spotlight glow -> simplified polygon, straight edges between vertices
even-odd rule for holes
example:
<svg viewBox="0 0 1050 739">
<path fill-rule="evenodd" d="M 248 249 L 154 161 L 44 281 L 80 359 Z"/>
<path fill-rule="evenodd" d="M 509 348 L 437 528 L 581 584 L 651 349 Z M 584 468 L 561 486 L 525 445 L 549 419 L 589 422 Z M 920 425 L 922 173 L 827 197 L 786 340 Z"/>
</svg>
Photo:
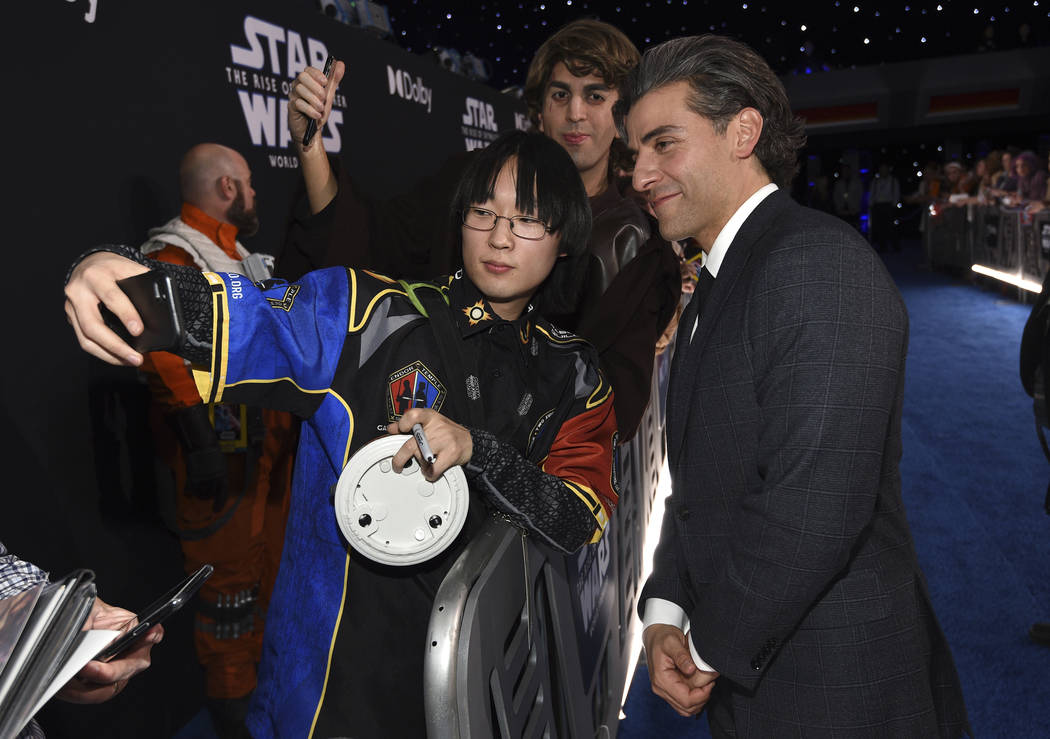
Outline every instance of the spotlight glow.
<svg viewBox="0 0 1050 739">
<path fill-rule="evenodd" d="M 995 269 L 978 264 L 973 264 L 971 268 L 974 272 L 1011 284 L 1031 292 L 1038 294 L 1042 292 L 1042 286 L 1038 283 L 1024 278 L 1017 274 L 1006 273 Z"/>
</svg>

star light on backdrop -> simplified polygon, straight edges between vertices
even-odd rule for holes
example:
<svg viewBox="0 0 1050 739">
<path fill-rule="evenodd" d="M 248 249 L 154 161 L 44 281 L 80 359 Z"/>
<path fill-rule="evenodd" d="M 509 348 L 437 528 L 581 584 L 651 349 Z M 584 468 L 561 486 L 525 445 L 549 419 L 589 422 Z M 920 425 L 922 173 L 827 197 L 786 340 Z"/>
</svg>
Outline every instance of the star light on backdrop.
<svg viewBox="0 0 1050 739">
<path fill-rule="evenodd" d="M 1006 3 L 960 2 L 850 2 L 827 0 L 800 5 L 782 2 L 725 2 L 718 0 L 650 0 L 598 2 L 591 0 L 556 0 L 552 2 L 516 2 L 512 0 L 484 0 L 470 3 L 423 0 L 391 0 L 387 2 L 394 41 L 413 53 L 426 53 L 435 47 L 450 48 L 487 60 L 491 66 L 490 84 L 500 89 L 522 84 L 527 65 L 537 47 L 556 29 L 578 17 L 596 17 L 620 27 L 641 49 L 675 36 L 711 32 L 734 36 L 756 48 L 779 74 L 814 73 L 824 69 L 845 68 L 1043 44 L 1050 42 L 1050 0 L 1020 0 Z"/>
<path fill-rule="evenodd" d="M 557 0 L 550 2 L 518 2 L 514 0 L 482 0 L 470 3 L 426 0 L 314 0 L 321 5 L 367 6 L 373 15 L 389 19 L 389 39 L 411 53 L 432 57 L 434 63 L 511 93 L 519 93 L 530 59 L 543 41 L 564 24 L 581 17 L 595 17 L 621 28 L 641 50 L 675 36 L 708 33 L 730 35 L 754 47 L 780 75 L 818 74 L 824 71 L 1030 47 L 1050 44 L 1050 0 L 1019 0 L 1015 2 L 938 2 L 823 0 L 807 3 L 700 0 Z M 881 159 L 890 160 L 904 192 L 915 192 L 922 179 L 922 162 L 955 159 L 971 165 L 993 148 L 1015 146 L 1047 151 L 1049 128 L 1034 133 L 994 122 L 975 129 L 927 127 L 908 131 L 865 132 L 863 149 L 859 151 L 855 134 L 812 134 L 801 158 L 801 172 L 795 183 L 810 190 L 821 173 L 835 182 L 839 162 L 846 158 L 866 182 Z"/>
</svg>

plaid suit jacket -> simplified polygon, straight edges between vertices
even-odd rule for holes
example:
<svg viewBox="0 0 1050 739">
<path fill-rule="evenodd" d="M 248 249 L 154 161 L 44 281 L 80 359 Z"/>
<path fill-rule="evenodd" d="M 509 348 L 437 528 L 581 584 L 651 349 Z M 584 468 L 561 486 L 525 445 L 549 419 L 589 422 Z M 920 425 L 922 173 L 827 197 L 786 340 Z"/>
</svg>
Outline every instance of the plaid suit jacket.
<svg viewBox="0 0 1050 739">
<path fill-rule="evenodd" d="M 699 655 L 722 673 L 707 709 L 714 733 L 745 736 L 957 736 L 969 730 L 959 683 L 948 646 L 934 616 L 901 501 L 900 431 L 908 321 L 904 303 L 880 259 L 855 230 L 836 218 L 799 206 L 780 190 L 767 197 L 745 222 L 726 254 L 691 343 L 682 333 L 672 366 L 668 402 L 668 454 L 672 483 L 653 571 L 641 598 L 660 597 L 679 604 L 690 618 L 692 640 Z"/>
</svg>

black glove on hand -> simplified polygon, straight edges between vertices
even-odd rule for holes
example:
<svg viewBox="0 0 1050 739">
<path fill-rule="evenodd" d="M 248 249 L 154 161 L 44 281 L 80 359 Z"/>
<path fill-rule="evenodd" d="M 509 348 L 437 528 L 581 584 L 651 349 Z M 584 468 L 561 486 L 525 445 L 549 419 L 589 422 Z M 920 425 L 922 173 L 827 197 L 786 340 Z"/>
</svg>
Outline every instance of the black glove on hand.
<svg viewBox="0 0 1050 739">
<path fill-rule="evenodd" d="M 207 408 L 203 403 L 174 411 L 169 417 L 183 450 L 187 475 L 185 492 L 198 498 L 213 500 L 213 511 L 218 512 L 225 506 L 229 493 L 227 463 L 208 415 Z"/>
</svg>

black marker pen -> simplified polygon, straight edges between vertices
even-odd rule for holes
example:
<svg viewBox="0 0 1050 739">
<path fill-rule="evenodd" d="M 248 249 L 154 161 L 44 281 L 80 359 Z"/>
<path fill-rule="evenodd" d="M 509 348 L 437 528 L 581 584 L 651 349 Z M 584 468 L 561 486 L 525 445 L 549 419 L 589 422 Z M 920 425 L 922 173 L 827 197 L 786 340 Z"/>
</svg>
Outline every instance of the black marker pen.
<svg viewBox="0 0 1050 739">
<path fill-rule="evenodd" d="M 415 423 L 412 428 L 412 432 L 422 455 L 425 460 L 432 465 L 436 460 L 436 456 L 433 452 L 424 433 L 421 423 Z"/>
</svg>

